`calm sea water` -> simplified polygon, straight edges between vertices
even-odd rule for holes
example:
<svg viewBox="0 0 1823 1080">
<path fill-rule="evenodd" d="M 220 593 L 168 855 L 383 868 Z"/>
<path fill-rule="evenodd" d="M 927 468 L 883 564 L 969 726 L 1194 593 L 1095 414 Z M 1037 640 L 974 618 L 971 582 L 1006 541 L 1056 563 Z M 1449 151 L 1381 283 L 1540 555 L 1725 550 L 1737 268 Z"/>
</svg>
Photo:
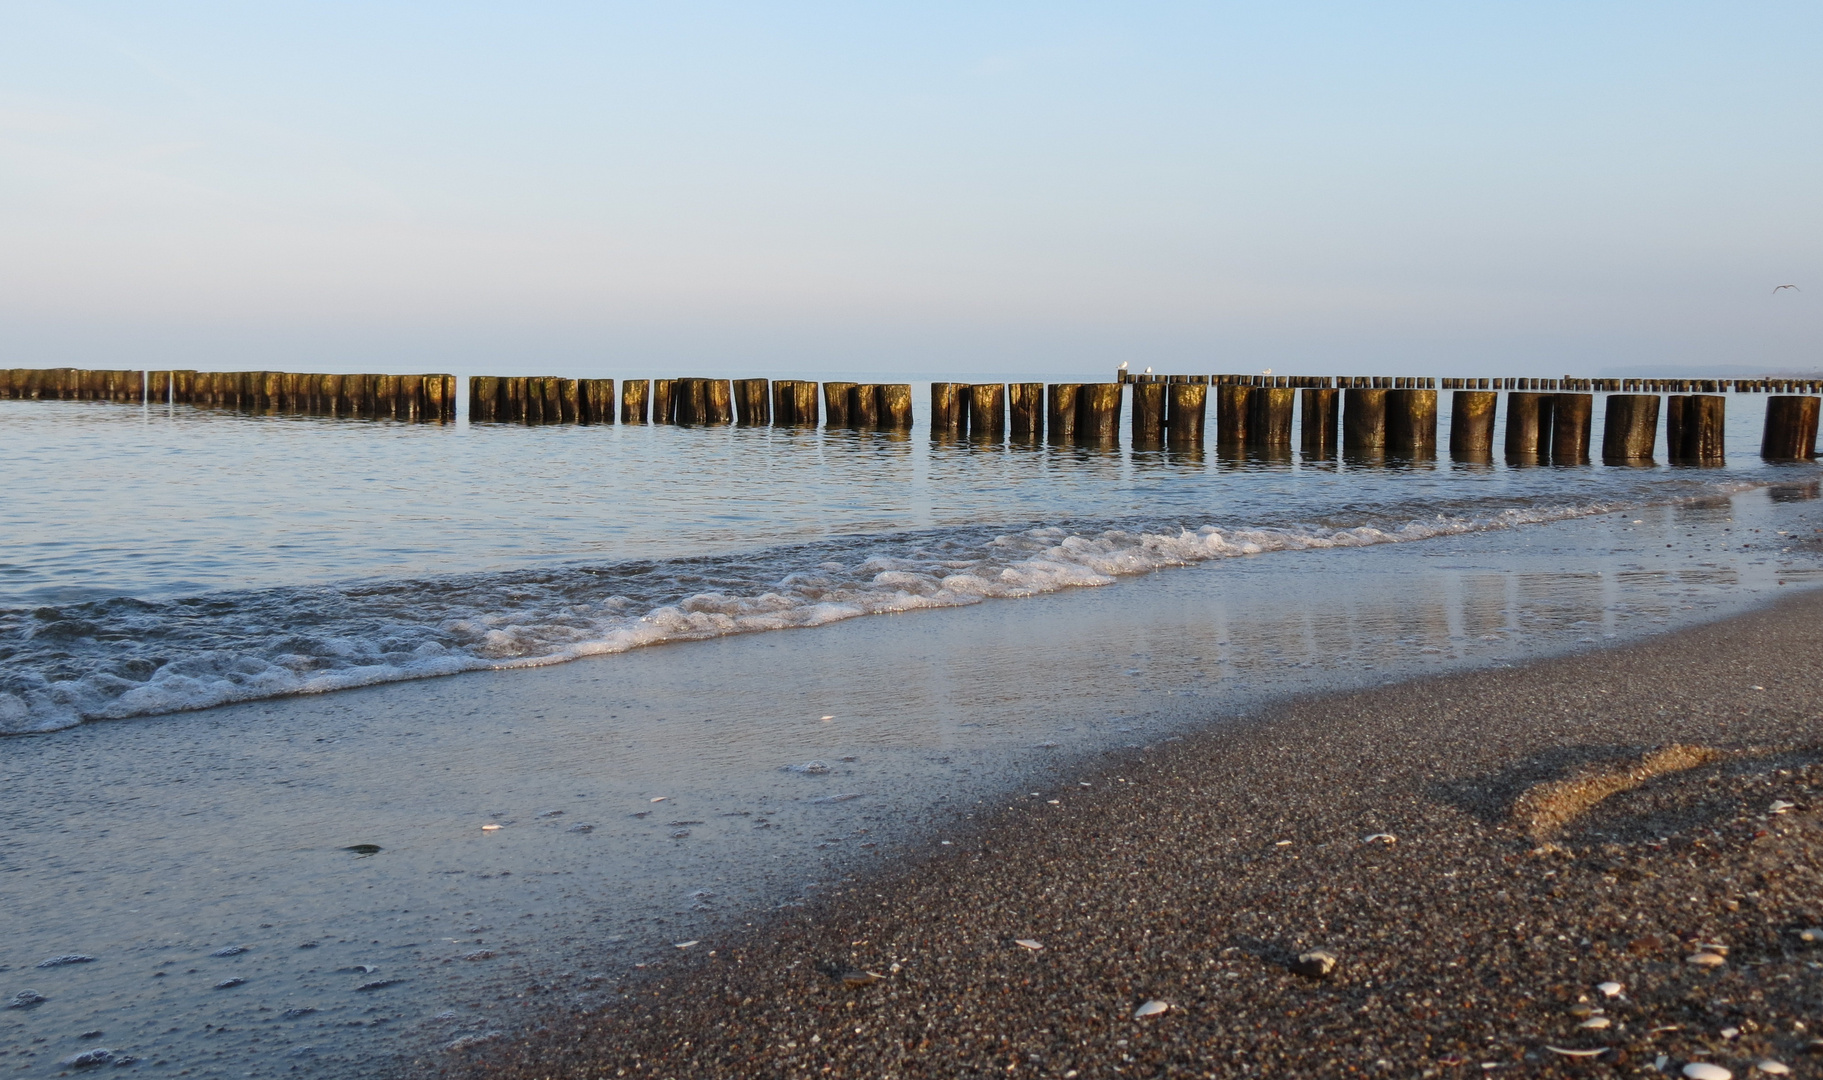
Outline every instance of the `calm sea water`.
<svg viewBox="0 0 1823 1080">
<path fill-rule="evenodd" d="M 544 664 L 662 642 L 824 624 L 872 614 L 1018 598 L 1080 586 L 1105 586 L 1165 568 L 1245 555 L 1312 558 L 1329 549 L 1391 544 L 1702 498 L 1762 484 L 1806 492 L 1814 467 L 1762 465 L 1756 453 L 1763 396 L 1731 396 L 1729 462 L 1724 468 L 1507 467 L 1436 462 L 1382 463 L 1228 459 L 1209 453 L 933 441 L 921 425 L 908 434 L 748 428 L 429 426 L 98 403 L 0 401 L 0 719 L 2 734 L 479 669 Z"/>
</svg>

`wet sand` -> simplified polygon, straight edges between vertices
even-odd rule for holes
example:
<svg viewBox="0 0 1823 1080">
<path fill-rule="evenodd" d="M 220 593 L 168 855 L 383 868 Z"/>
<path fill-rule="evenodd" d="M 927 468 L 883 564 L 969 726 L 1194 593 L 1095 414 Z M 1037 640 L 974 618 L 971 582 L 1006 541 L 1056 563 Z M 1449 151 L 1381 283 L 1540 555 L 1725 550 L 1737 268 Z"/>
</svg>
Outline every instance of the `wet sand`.
<svg viewBox="0 0 1823 1080">
<path fill-rule="evenodd" d="M 540 1000 L 541 984 L 519 991 L 542 1030 L 463 1053 L 425 1055 L 417 1071 L 458 1076 L 525 1077 L 1405 1076 L 1638 1074 L 1712 1061 L 1742 1077 L 1767 1058 L 1806 1076 L 1818 1072 L 1823 970 L 1823 925 L 1823 594 L 1808 591 L 1756 612 L 1611 649 L 1283 703 L 1254 719 L 1053 772 L 1048 779 L 805 908 L 706 938 L 661 966 L 623 973 L 606 1005 L 581 1011 Z M 1300 955 L 1321 948 L 1337 959 L 1326 979 L 1293 973 Z M 1656 776 L 1639 764 L 1671 745 L 1699 748 Z"/>
</svg>

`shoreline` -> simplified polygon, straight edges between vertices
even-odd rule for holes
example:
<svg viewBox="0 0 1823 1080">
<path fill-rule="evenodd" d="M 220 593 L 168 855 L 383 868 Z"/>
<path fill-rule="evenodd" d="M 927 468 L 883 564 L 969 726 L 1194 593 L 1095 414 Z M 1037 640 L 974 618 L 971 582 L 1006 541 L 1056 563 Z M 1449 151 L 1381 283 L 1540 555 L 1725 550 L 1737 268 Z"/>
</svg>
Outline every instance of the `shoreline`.
<svg viewBox="0 0 1823 1080">
<path fill-rule="evenodd" d="M 592 1013 L 539 1009 L 546 1033 L 417 1061 L 416 1071 L 462 1076 L 946 1076 L 1002 1074 L 1082 1078 L 1123 1075 L 1464 1075 L 1515 1067 L 1531 1075 L 1612 1073 L 1706 1059 L 1742 1073 L 1767 1056 L 1806 1073 L 1822 953 L 1794 932 L 1823 923 L 1823 847 L 1812 797 L 1823 803 L 1823 728 L 1811 703 L 1823 699 L 1823 594 L 1808 592 L 1732 617 L 1605 649 L 1282 702 L 1245 725 L 1222 725 L 1138 752 L 1115 752 L 992 814 L 800 911 L 683 952 L 668 971 L 616 983 L 620 999 Z M 1623 774 L 1656 749 L 1679 742 L 1720 755 L 1613 795 L 1554 831 L 1537 832 L 1513 817 L 1527 791 L 1584 774 Z M 1312 981 L 1287 970 L 1298 954 L 1321 947 L 1339 958 L 1330 977 Z M 1685 962 L 1705 945 L 1728 947 L 1715 968 Z M 1133 1011 L 1153 999 L 1170 1008 L 1138 1020 Z M 1608 980 L 1626 987 L 1614 998 L 1595 988 Z"/>
</svg>

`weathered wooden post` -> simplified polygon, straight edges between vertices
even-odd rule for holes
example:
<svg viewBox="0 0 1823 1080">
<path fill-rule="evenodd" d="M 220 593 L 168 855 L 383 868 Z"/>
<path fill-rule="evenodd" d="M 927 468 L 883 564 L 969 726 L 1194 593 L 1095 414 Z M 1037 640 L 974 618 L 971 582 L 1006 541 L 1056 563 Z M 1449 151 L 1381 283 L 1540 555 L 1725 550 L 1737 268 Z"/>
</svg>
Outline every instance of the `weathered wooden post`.
<svg viewBox="0 0 1823 1080">
<path fill-rule="evenodd" d="M 986 438 L 998 441 L 1004 438 L 1006 427 L 1006 388 L 1004 384 L 973 384 L 970 389 L 969 412 L 969 436 L 976 439 Z"/>
<path fill-rule="evenodd" d="M 1667 400 L 1667 455 L 1669 460 L 1682 464 L 1717 464 L 1725 461 L 1724 444 L 1725 397 L 1698 394 L 1671 395 Z"/>
<path fill-rule="evenodd" d="M 1491 458 L 1493 444 L 1498 398 L 1498 392 L 1477 390 L 1455 390 L 1452 395 L 1452 415 L 1450 448 L 1451 456 L 1464 460 L 1482 460 Z"/>
<path fill-rule="evenodd" d="M 742 426 L 765 426 L 771 424 L 771 413 L 769 395 L 771 390 L 767 379 L 738 379 L 733 383 L 736 411 L 736 422 Z"/>
<path fill-rule="evenodd" d="M 0 398 L 12 399 L 17 397 L 16 389 L 18 376 L 18 369 L 5 369 L 0 371 Z"/>
<path fill-rule="evenodd" d="M 1089 383 L 1081 386 L 1077 395 L 1079 409 L 1076 424 L 1076 436 L 1079 442 L 1110 444 L 1118 441 L 1118 422 L 1122 404 L 1123 383 Z"/>
<path fill-rule="evenodd" d="M 616 408 L 616 392 L 615 379 L 598 379 L 585 380 L 588 390 L 585 400 L 588 408 L 587 422 L 593 425 L 611 425 L 615 422 Z"/>
<path fill-rule="evenodd" d="M 499 408 L 500 378 L 490 376 L 473 376 L 470 380 L 470 393 L 469 416 L 471 423 L 485 423 L 494 421 Z"/>
<path fill-rule="evenodd" d="M 832 428 L 853 426 L 849 413 L 849 391 L 855 384 L 851 382 L 824 382 L 823 386 L 825 425 Z"/>
<path fill-rule="evenodd" d="M 1768 460 L 1787 461 L 1811 460 L 1815 457 L 1819 418 L 1819 398 L 1811 396 L 1769 396 L 1766 400 L 1766 410 L 1762 445 L 1762 457 Z"/>
<path fill-rule="evenodd" d="M 679 382 L 674 379 L 653 379 L 653 423 L 676 423 L 678 419 L 678 409 L 676 409 L 676 388 Z"/>
<path fill-rule="evenodd" d="M 556 387 L 558 408 L 557 422 L 564 424 L 579 424 L 582 416 L 581 389 L 578 379 L 556 378 L 552 380 Z"/>
<path fill-rule="evenodd" d="M 1249 389 L 1244 445 L 1254 449 L 1274 451 L 1289 451 L 1292 441 L 1293 411 L 1296 391 L 1288 388 L 1256 386 Z"/>
<path fill-rule="evenodd" d="M 731 381 L 724 379 L 703 380 L 705 395 L 704 423 L 718 425 L 731 425 L 734 421 L 734 412 Z"/>
<path fill-rule="evenodd" d="M 1425 388 L 1406 388 L 1387 391 L 1385 414 L 1386 418 L 1386 448 L 1388 453 L 1399 457 L 1421 458 L 1434 456 L 1437 442 L 1437 390 Z"/>
<path fill-rule="evenodd" d="M 909 430 L 913 425 L 912 389 L 910 384 L 882 384 L 878 390 L 880 427 L 890 430 Z"/>
<path fill-rule="evenodd" d="M 818 383 L 812 380 L 800 380 L 795 383 L 794 390 L 795 401 L 794 408 L 794 424 L 801 426 L 816 427 L 819 423 Z"/>
<path fill-rule="evenodd" d="M 1082 383 L 1051 384 L 1047 389 L 1046 428 L 1050 442 L 1066 442 L 1074 439 L 1077 432 L 1078 401 Z"/>
<path fill-rule="evenodd" d="M 1132 444 L 1136 447 L 1147 448 L 1159 446 L 1163 444 L 1167 384 L 1147 381 L 1135 383 L 1133 387 L 1131 417 Z"/>
<path fill-rule="evenodd" d="M 1172 448 L 1185 449 L 1202 446 L 1204 440 L 1207 406 L 1207 383 L 1173 383 L 1168 386 L 1165 421 L 1167 442 Z"/>
<path fill-rule="evenodd" d="M 1518 458 L 1542 458 L 1548 455 L 1552 446 L 1555 415 L 1554 395 L 1531 392 L 1508 392 L 1504 448 L 1506 454 Z"/>
<path fill-rule="evenodd" d="M 1314 459 L 1334 457 L 1338 447 L 1340 391 L 1324 387 L 1302 389 L 1301 395 L 1302 414 L 1300 423 L 1301 451 L 1304 457 Z"/>
<path fill-rule="evenodd" d="M 967 384 L 947 382 L 932 382 L 932 401 L 931 433 L 935 436 L 961 436 L 966 432 L 969 389 Z"/>
<path fill-rule="evenodd" d="M 396 418 L 408 422 L 421 422 L 423 415 L 424 375 L 400 375 L 398 383 L 399 405 L 395 414 Z M 550 385 L 553 380 L 546 380 L 548 391 L 554 396 L 557 387 Z M 554 402 L 547 398 L 547 415 Z"/>
<path fill-rule="evenodd" d="M 856 429 L 873 430 L 879 426 L 878 389 L 877 384 L 855 384 L 850 386 L 848 393 L 848 424 Z"/>
<path fill-rule="evenodd" d="M 1587 393 L 1561 393 L 1555 394 L 1551 454 L 1553 464 L 1585 464 L 1589 459 L 1592 426 L 1593 396 Z"/>
<path fill-rule="evenodd" d="M 696 378 L 680 378 L 675 381 L 673 389 L 673 422 L 679 425 L 686 426 L 706 423 L 708 419 L 708 403 L 707 380 Z"/>
<path fill-rule="evenodd" d="M 1387 442 L 1386 401 L 1387 389 L 1376 387 L 1354 387 L 1344 391 L 1343 429 L 1342 448 L 1344 454 L 1373 456 L 1385 452 Z"/>
<path fill-rule="evenodd" d="M 622 382 L 620 421 L 624 424 L 647 424 L 647 406 L 651 393 L 651 381 L 644 379 L 627 379 Z"/>
<path fill-rule="evenodd" d="M 1604 463 L 1612 464 L 1649 463 L 1654 459 L 1661 400 L 1658 395 L 1612 394 L 1607 397 L 1602 455 Z"/>
<path fill-rule="evenodd" d="M 1215 388 L 1217 442 L 1219 446 L 1232 449 L 1245 445 L 1248 440 L 1249 403 L 1252 389 L 1250 385 L 1223 384 Z"/>
<path fill-rule="evenodd" d="M 1036 440 L 1042 438 L 1044 418 L 1044 383 L 1013 383 L 1008 386 L 1009 422 L 1009 436 L 1016 440 Z"/>
</svg>

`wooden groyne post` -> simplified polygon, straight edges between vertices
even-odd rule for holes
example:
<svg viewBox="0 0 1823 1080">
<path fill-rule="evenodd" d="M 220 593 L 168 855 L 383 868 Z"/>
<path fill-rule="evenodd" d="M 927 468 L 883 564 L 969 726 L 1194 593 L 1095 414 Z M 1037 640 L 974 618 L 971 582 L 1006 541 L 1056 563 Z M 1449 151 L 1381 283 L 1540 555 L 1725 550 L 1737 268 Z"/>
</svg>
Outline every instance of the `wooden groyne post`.
<svg viewBox="0 0 1823 1080">
<path fill-rule="evenodd" d="M 1385 422 L 1385 446 L 1387 454 L 1409 458 L 1433 457 L 1436 451 L 1438 422 L 1437 390 L 1425 387 L 1404 387 L 1386 391 L 1384 410 Z"/>
<path fill-rule="evenodd" d="M 1524 459 L 1548 457 L 1551 448 L 1554 423 L 1554 395 L 1529 392 L 1510 391 L 1507 395 L 1507 407 L 1504 449 L 1507 456 Z"/>
<path fill-rule="evenodd" d="M 642 379 L 623 380 L 620 407 L 620 421 L 624 424 L 647 424 L 647 410 L 652 391 L 652 384 L 650 380 Z"/>
<path fill-rule="evenodd" d="M 1340 390 L 1324 387 L 1314 387 L 1301 390 L 1301 420 L 1300 424 L 1301 452 L 1307 458 L 1319 459 L 1334 457 L 1339 446 Z"/>
<path fill-rule="evenodd" d="M 1667 458 L 1674 463 L 1706 465 L 1720 464 L 1725 460 L 1724 440 L 1725 398 L 1719 395 L 1703 394 L 1673 394 L 1666 399 Z"/>
<path fill-rule="evenodd" d="M 1043 438 L 1045 411 L 1043 383 L 1013 383 L 1008 385 L 1009 429 L 1010 438 L 1021 441 L 1033 441 Z"/>
<path fill-rule="evenodd" d="M 1554 464 L 1579 464 L 1589 461 L 1592 426 L 1593 396 L 1587 393 L 1559 393 L 1554 396 L 1551 459 Z"/>
<path fill-rule="evenodd" d="M 1657 433 L 1662 400 L 1655 394 L 1611 394 L 1606 401 L 1602 455 L 1604 463 L 1619 464 L 1651 463 L 1655 456 Z"/>
<path fill-rule="evenodd" d="M 1077 441 L 1105 444 L 1118 442 L 1118 422 L 1121 409 L 1124 386 L 1120 383 L 1096 383 L 1082 385 L 1077 394 L 1079 407 L 1076 422 Z"/>
<path fill-rule="evenodd" d="M 769 426 L 772 421 L 771 398 L 769 381 L 763 378 L 735 380 L 733 386 L 737 423 L 742 426 Z"/>
<path fill-rule="evenodd" d="M 1820 399 L 1813 396 L 1770 396 L 1767 401 L 1761 452 L 1763 459 L 1780 461 L 1800 461 L 1813 459 L 1816 455 Z"/>
<path fill-rule="evenodd" d="M 1076 436 L 1080 393 L 1083 383 L 1049 384 L 1046 393 L 1046 432 L 1050 441 L 1059 443 L 1073 441 Z"/>
<path fill-rule="evenodd" d="M 1149 448 L 1162 445 L 1165 431 L 1165 417 L 1167 406 L 1167 383 L 1147 381 L 1135 383 L 1132 388 L 1131 436 L 1134 446 Z"/>
<path fill-rule="evenodd" d="M 1203 445 L 1207 410 L 1208 385 L 1204 383 L 1183 382 L 1168 384 L 1167 410 L 1165 419 L 1167 443 L 1174 448 L 1183 450 Z"/>
<path fill-rule="evenodd" d="M 1002 384 L 974 384 L 970 386 L 969 407 L 969 436 L 974 439 L 988 439 L 997 441 L 1004 438 L 1006 429 L 1006 386 Z"/>
<path fill-rule="evenodd" d="M 1342 451 L 1347 456 L 1376 456 L 1384 453 L 1386 446 L 1386 388 L 1369 386 L 1351 386 L 1344 390 Z"/>
<path fill-rule="evenodd" d="M 1467 460 L 1489 460 L 1492 455 L 1498 398 L 1498 392 L 1489 390 L 1454 390 L 1452 394 L 1452 414 L 1450 448 L 1452 457 Z"/>
</svg>

